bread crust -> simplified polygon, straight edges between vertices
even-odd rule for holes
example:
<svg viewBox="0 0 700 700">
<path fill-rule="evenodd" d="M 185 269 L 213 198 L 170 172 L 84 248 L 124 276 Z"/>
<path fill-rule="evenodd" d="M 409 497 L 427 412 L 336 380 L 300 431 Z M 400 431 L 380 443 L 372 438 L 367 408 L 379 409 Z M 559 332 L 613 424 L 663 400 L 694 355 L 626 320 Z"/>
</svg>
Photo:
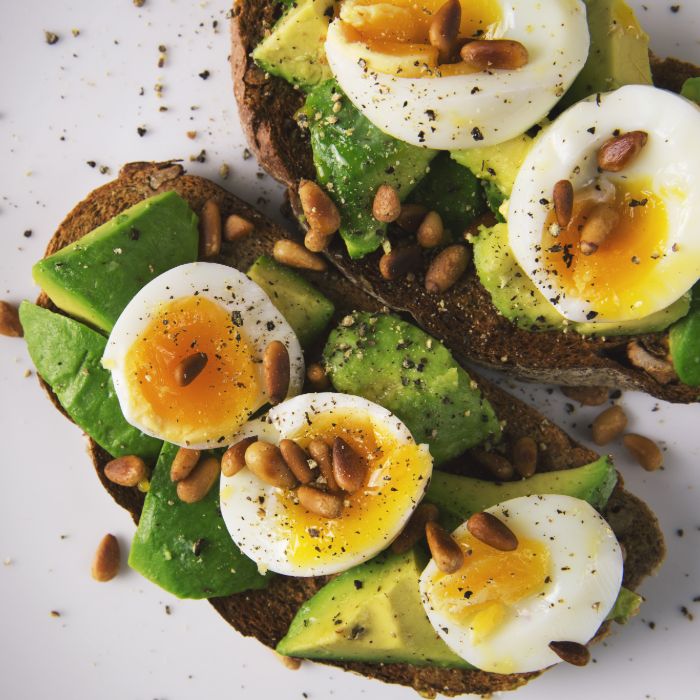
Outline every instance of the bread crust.
<svg viewBox="0 0 700 700">
<path fill-rule="evenodd" d="M 542 331 L 533 332 L 519 328 L 499 313 L 479 279 L 472 263 L 460 283 L 444 294 L 438 296 L 425 293 L 422 274 L 413 281 L 387 282 L 378 273 L 378 253 L 361 260 L 350 260 L 340 243 L 330 249 L 329 258 L 346 276 L 393 310 L 410 314 L 424 329 L 444 341 L 456 356 L 489 368 L 508 372 L 518 378 L 545 383 L 573 386 L 605 386 L 641 391 L 671 402 L 690 403 L 700 401 L 700 389 L 677 383 L 661 384 L 649 374 L 631 365 L 626 356 L 626 343 L 635 339 L 651 347 L 658 347 L 662 334 L 652 334 L 604 338 L 585 338 L 574 332 Z M 289 197 L 298 223 L 300 211 L 296 201 L 296 190 L 300 177 L 316 179 L 308 139 L 291 118 L 303 103 L 303 94 L 281 79 L 264 74 L 252 61 L 251 52 L 274 23 L 279 13 L 279 3 L 274 0 L 237 0 L 231 19 L 232 48 L 231 61 L 234 89 L 241 120 L 251 148 L 263 168 L 289 188 Z M 652 58 L 655 84 L 677 92 L 687 77 L 700 75 L 700 68 L 676 60 Z M 433 253 L 425 252 L 424 271 Z"/>
<path fill-rule="evenodd" d="M 220 262 L 235 263 L 244 270 L 262 253 L 270 254 L 275 241 L 289 234 L 247 204 L 210 181 L 186 174 L 177 162 L 160 163 L 132 163 L 123 167 L 117 179 L 92 192 L 69 213 L 50 241 L 46 253 L 50 254 L 76 240 L 135 203 L 160 192 L 173 189 L 186 199 L 194 211 L 199 213 L 206 200 L 212 198 L 217 201 L 224 217 L 235 213 L 254 223 L 256 231 L 246 239 L 225 246 Z M 209 600 L 215 608 L 239 633 L 254 637 L 272 649 L 286 632 L 298 608 L 327 581 L 324 577 L 304 579 L 276 576 L 265 590 L 247 592 Z M 381 664 L 327 662 L 344 669 L 387 682 L 410 686 L 425 695 L 478 693 L 482 694 L 517 688 L 539 673 L 501 675 L 484 672 L 421 668 L 406 664 Z M 528 434 L 545 446 L 543 468 L 547 470 L 576 467 L 595 459 L 597 454 L 578 444 L 537 411 L 515 399 L 486 380 L 475 377 L 482 390 L 492 403 L 500 419 L 505 421 L 505 435 L 509 441 Z M 624 584 L 634 587 L 660 565 L 665 553 L 663 538 L 655 517 L 646 505 L 624 490 L 620 484 L 613 495 L 606 515 L 627 552 Z M 339 316 L 355 309 L 376 311 L 381 308 L 375 299 L 367 295 L 333 269 L 323 273 L 310 273 L 309 277 L 335 302 Z M 117 486 L 104 477 L 104 466 L 111 456 L 89 439 L 89 453 L 100 481 L 117 503 L 128 510 L 137 523 L 143 504 L 143 495 L 137 489 Z M 58 311 L 43 293 L 38 300 L 39 305 Z M 40 379 L 51 400 L 61 410 L 60 404 L 51 389 Z M 600 636 L 606 634 L 609 626 L 604 624 Z"/>
</svg>

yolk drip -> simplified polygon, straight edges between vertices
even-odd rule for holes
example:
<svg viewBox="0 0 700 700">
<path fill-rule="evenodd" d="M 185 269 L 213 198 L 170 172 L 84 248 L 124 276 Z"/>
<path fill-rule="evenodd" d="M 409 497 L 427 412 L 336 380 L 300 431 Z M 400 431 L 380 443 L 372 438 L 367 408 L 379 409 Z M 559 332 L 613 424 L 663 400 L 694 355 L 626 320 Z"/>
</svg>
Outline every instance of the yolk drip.
<svg viewBox="0 0 700 700">
<path fill-rule="evenodd" d="M 245 421 L 262 404 L 262 393 L 251 346 L 225 309 L 213 301 L 201 296 L 190 296 L 164 303 L 129 350 L 126 359 L 126 374 L 130 382 L 131 394 L 136 405 L 145 403 L 144 414 L 159 434 L 174 441 L 195 442 L 219 437 L 230 432 Z M 202 372 L 187 386 L 179 386 L 175 379 L 175 370 L 179 362 L 197 352 L 206 353 L 208 360 Z"/>
<path fill-rule="evenodd" d="M 310 565 L 352 552 L 366 552 L 378 543 L 383 547 L 389 544 L 389 533 L 401 517 L 415 506 L 415 501 L 428 479 L 431 468 L 431 458 L 414 444 L 398 445 L 395 439 L 368 417 L 347 410 L 316 415 L 304 430 L 293 438 L 304 448 L 313 438 L 321 438 L 330 445 L 335 437 L 341 437 L 369 464 L 365 487 L 352 494 L 345 494 L 345 507 L 339 519 L 328 520 L 312 513 L 294 501 L 294 495 L 288 492 L 280 496 L 284 512 L 284 532 L 289 543 L 286 554 L 289 560 L 299 565 Z"/>
<path fill-rule="evenodd" d="M 669 231 L 668 217 L 663 200 L 652 192 L 650 181 L 627 182 L 624 189 L 617 187 L 614 205 L 619 215 L 619 223 L 596 252 L 587 256 L 579 252 L 580 233 L 585 223 L 590 204 L 582 204 L 574 198 L 574 211 L 570 224 L 555 237 L 549 232 L 556 220 L 554 212 L 550 212 L 543 231 L 542 246 L 544 267 L 553 278 L 551 299 L 556 303 L 559 288 L 569 296 L 590 302 L 590 321 L 597 316 L 614 318 L 629 314 L 650 292 L 649 280 L 664 252 Z"/>
<path fill-rule="evenodd" d="M 477 540 L 468 532 L 458 538 L 465 554 L 465 564 L 454 574 L 437 573 L 434 577 L 434 605 L 439 608 L 457 624 L 470 626 L 472 638 L 476 644 L 497 628 L 510 608 L 523 599 L 541 591 L 551 568 L 549 551 L 541 542 L 521 538 L 517 550 L 509 552 L 499 551 Z"/>
</svg>

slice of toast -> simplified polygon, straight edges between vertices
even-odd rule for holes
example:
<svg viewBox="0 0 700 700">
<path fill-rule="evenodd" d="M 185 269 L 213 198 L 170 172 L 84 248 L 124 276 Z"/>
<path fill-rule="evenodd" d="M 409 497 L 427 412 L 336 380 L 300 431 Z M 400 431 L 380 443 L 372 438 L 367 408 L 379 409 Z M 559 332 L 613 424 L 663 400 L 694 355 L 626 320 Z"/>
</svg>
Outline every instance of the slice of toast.
<svg viewBox="0 0 700 700">
<path fill-rule="evenodd" d="M 442 339 L 455 355 L 493 369 L 504 370 L 520 378 L 560 385 L 597 385 L 640 390 L 670 402 L 689 403 L 700 400 L 700 389 L 677 383 L 661 384 L 648 373 L 631 365 L 625 350 L 629 341 L 637 340 L 649 348 L 659 347 L 661 334 L 586 339 L 574 332 L 532 332 L 517 327 L 501 315 L 493 305 L 489 294 L 481 284 L 472 265 L 459 283 L 442 296 L 430 295 L 425 291 L 422 274 L 413 280 L 385 281 L 378 272 L 379 252 L 362 260 L 350 260 L 339 241 L 329 250 L 329 257 L 346 276 L 392 309 L 409 314 L 430 333 Z M 296 191 L 300 178 L 316 179 L 309 142 L 292 117 L 303 104 L 304 94 L 283 80 L 266 74 L 252 62 L 251 52 L 280 15 L 280 3 L 273 0 L 239 0 L 235 5 L 231 21 L 232 40 L 231 63 L 235 93 L 244 130 L 251 148 L 263 168 L 288 187 L 292 209 L 299 214 Z M 653 58 L 654 78 L 660 87 L 678 91 L 686 78 L 700 74 L 700 68 L 673 59 L 661 60 Z M 424 252 L 426 259 L 422 268 L 426 270 L 429 253 Z"/>
<path fill-rule="evenodd" d="M 207 199 L 216 199 L 224 217 L 235 213 L 254 223 L 256 231 L 246 239 L 225 246 L 220 262 L 232 263 L 244 270 L 262 253 L 270 254 L 275 241 L 289 235 L 241 200 L 206 179 L 187 175 L 178 163 L 131 163 L 122 168 L 118 178 L 94 191 L 68 214 L 47 246 L 47 255 L 76 240 L 130 206 L 157 193 L 174 188 L 198 214 Z M 242 634 L 252 636 L 273 649 L 285 633 L 298 608 L 326 582 L 326 578 L 295 578 L 275 576 L 266 590 L 246 592 L 209 601 L 220 614 Z M 388 682 L 410 686 L 426 695 L 477 693 L 482 694 L 515 688 L 533 678 L 537 673 L 500 675 L 483 672 L 414 667 L 406 664 L 377 664 L 331 662 L 337 666 Z M 654 515 L 644 503 L 623 489 L 621 483 L 613 494 L 605 514 L 627 552 L 624 585 L 634 588 L 658 567 L 665 554 L 663 538 Z M 509 441 L 528 434 L 546 448 L 542 453 L 548 456 L 543 468 L 549 470 L 575 467 L 594 460 L 598 455 L 576 443 L 543 416 L 490 383 L 477 377 L 480 387 L 493 405 L 500 419 L 505 421 L 504 438 Z M 377 311 L 381 305 L 334 270 L 323 273 L 309 273 L 308 277 L 335 303 L 339 317 L 354 309 Z M 136 489 L 115 485 L 104 477 L 104 467 L 110 456 L 90 439 L 88 449 L 101 482 L 119 504 L 128 510 L 137 522 L 143 503 L 143 495 Z M 38 300 L 39 305 L 57 310 L 43 293 Z M 48 386 L 43 385 L 60 411 L 60 405 Z M 608 625 L 604 625 L 600 634 L 607 633 Z"/>
</svg>

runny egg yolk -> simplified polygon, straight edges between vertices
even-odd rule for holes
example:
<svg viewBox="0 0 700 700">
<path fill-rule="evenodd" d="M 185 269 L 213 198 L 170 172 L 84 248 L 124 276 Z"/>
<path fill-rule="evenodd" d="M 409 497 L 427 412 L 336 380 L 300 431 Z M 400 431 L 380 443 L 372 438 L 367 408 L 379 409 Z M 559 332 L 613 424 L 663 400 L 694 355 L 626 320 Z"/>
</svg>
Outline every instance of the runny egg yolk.
<svg viewBox="0 0 700 700">
<path fill-rule="evenodd" d="M 641 180 L 634 182 L 626 182 L 624 188 L 617 185 L 614 206 L 618 214 L 618 223 L 606 239 L 592 255 L 583 255 L 579 249 L 580 236 L 591 204 L 574 199 L 573 216 L 568 226 L 553 237 L 552 231 L 556 232 L 556 218 L 553 210 L 548 216 L 542 238 L 542 248 L 545 268 L 554 278 L 552 293 L 556 301 L 557 289 L 563 290 L 568 296 L 584 300 L 590 305 L 589 321 L 600 315 L 614 318 L 633 309 L 649 294 L 650 280 L 664 253 L 669 232 L 668 216 L 663 200 L 652 191 L 650 180 Z"/>
<path fill-rule="evenodd" d="M 128 351 L 125 365 L 135 402 L 146 402 L 141 410 L 162 436 L 173 441 L 194 443 L 228 433 L 246 420 L 263 403 L 258 369 L 253 360 L 252 347 L 241 329 L 227 311 L 215 302 L 202 296 L 189 296 L 164 303 Z M 176 380 L 176 369 L 181 362 L 195 353 L 205 353 L 208 361 L 200 374 L 187 386 L 180 386 Z"/>
<path fill-rule="evenodd" d="M 545 545 L 535 540 L 521 539 L 516 550 L 508 552 L 495 549 L 479 541 L 466 531 L 458 540 L 465 554 L 465 561 L 461 568 L 453 574 L 437 572 L 434 578 L 433 604 L 458 625 L 469 626 L 474 644 L 484 639 L 500 625 L 509 610 L 523 599 L 541 591 L 549 576 L 551 567 L 549 551 Z"/>
<path fill-rule="evenodd" d="M 308 566 L 351 551 L 364 552 L 376 545 L 378 538 L 385 538 L 383 545 L 388 546 L 387 534 L 398 521 L 415 507 L 415 494 L 428 478 L 431 468 L 431 458 L 415 444 L 399 444 L 388 432 L 367 417 L 348 410 L 315 415 L 304 430 L 292 438 L 305 448 L 315 438 L 323 439 L 330 446 L 336 437 L 342 437 L 368 465 L 365 486 L 352 494 L 345 494 L 345 506 L 339 519 L 328 520 L 312 513 L 296 502 L 293 492 L 280 493 L 280 504 L 284 511 L 282 527 L 288 543 L 286 554 L 289 561 L 299 566 Z"/>
</svg>

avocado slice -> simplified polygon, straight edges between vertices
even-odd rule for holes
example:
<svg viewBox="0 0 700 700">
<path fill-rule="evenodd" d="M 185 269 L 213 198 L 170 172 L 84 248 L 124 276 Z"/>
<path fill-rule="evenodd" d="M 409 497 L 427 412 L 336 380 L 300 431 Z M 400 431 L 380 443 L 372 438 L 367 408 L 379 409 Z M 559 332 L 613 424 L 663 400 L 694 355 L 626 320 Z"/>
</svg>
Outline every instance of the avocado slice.
<svg viewBox="0 0 700 700">
<path fill-rule="evenodd" d="M 30 356 L 39 374 L 52 389 L 66 412 L 79 427 L 112 456 L 138 455 L 150 464 L 156 461 L 162 445 L 161 441 L 145 435 L 125 421 L 114 390 L 110 373 L 101 366 L 101 359 L 107 342 L 105 337 L 81 323 L 24 301 L 18 310 Z"/>
<path fill-rule="evenodd" d="M 686 98 L 699 104 L 700 106 L 700 76 L 686 79 L 681 89 L 681 95 Z"/>
<path fill-rule="evenodd" d="M 129 566 L 176 597 L 197 599 L 230 595 L 246 590 L 264 588 L 270 578 L 260 575 L 255 564 L 241 553 L 229 535 L 219 509 L 218 481 L 203 500 L 190 504 L 185 503 L 178 498 L 175 485 L 170 478 L 170 468 L 179 447 L 165 443 L 156 464 L 129 556 Z"/>
<path fill-rule="evenodd" d="M 289 268 L 279 264 L 274 260 L 266 256 L 262 256 L 256 260 L 246 274 L 263 289 L 277 309 L 291 325 L 303 348 L 307 349 L 326 328 L 334 313 L 334 304 L 304 278 Z"/>
<path fill-rule="evenodd" d="M 436 465 L 458 456 L 467 449 L 491 439 L 498 440 L 500 433 L 499 422 L 490 403 L 483 397 L 476 384 L 455 360 L 445 346 L 415 326 L 393 315 L 356 312 L 342 321 L 340 326 L 332 331 L 323 352 L 325 367 L 334 386 L 338 391 L 362 396 L 392 411 L 405 423 L 418 443 L 427 443 Z"/>
<path fill-rule="evenodd" d="M 185 201 L 175 191 L 168 191 L 142 201 L 131 207 L 74 243 L 39 261 L 33 268 L 34 280 L 60 309 L 72 316 L 85 321 L 108 334 L 126 305 L 145 284 L 169 269 L 197 259 L 199 237 L 196 216 Z"/>
<path fill-rule="evenodd" d="M 671 327 L 669 335 L 671 358 L 676 372 L 683 383 L 690 386 L 700 386 L 700 282 L 693 287 L 691 309 L 687 316 Z"/>
</svg>

